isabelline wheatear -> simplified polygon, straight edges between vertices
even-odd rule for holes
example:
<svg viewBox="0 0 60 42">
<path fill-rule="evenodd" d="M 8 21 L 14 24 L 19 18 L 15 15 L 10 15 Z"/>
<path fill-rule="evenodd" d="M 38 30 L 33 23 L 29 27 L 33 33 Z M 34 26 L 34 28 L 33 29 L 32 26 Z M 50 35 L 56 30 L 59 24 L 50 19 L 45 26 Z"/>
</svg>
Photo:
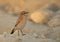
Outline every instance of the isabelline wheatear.
<svg viewBox="0 0 60 42">
<path fill-rule="evenodd" d="M 29 13 L 25 11 L 22 11 L 20 14 L 20 15 L 14 27 L 11 32 L 12 35 L 17 29 L 18 31 L 18 36 L 19 34 L 19 29 L 21 31 L 22 35 L 24 35 L 22 30 L 23 30 L 24 27 L 26 23 L 27 17 L 26 19 L 27 16 L 25 15 Z"/>
</svg>

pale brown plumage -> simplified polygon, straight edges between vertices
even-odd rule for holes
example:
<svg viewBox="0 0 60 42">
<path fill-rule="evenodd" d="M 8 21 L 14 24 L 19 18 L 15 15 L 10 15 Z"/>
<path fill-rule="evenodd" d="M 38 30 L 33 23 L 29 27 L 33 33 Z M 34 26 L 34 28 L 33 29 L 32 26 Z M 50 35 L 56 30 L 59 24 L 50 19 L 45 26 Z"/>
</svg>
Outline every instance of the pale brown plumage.
<svg viewBox="0 0 60 42">
<path fill-rule="evenodd" d="M 21 31 L 22 35 L 24 35 L 22 31 L 26 23 L 26 14 L 29 12 L 23 11 L 22 11 L 14 27 L 12 30 L 11 34 L 13 34 L 17 29 L 18 31 L 18 36 L 19 34 L 19 29 Z"/>
</svg>

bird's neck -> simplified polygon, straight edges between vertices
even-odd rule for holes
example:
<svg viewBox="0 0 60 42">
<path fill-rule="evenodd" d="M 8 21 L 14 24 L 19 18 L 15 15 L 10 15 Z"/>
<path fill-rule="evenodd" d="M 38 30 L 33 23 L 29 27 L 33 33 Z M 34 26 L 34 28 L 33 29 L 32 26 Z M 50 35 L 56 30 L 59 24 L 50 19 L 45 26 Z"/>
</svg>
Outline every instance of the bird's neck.
<svg viewBox="0 0 60 42">
<path fill-rule="evenodd" d="M 23 19 L 27 17 L 24 15 L 20 15 L 20 19 Z"/>
</svg>

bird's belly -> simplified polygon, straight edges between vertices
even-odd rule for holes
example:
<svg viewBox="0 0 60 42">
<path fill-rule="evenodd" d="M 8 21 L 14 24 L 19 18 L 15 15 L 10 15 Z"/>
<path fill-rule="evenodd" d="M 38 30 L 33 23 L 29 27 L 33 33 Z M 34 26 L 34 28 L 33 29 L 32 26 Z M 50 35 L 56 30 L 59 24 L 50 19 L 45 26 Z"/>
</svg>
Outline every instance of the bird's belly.
<svg viewBox="0 0 60 42">
<path fill-rule="evenodd" d="M 26 23 L 22 23 L 21 25 L 21 23 L 17 25 L 15 29 L 18 30 L 22 30 L 24 28 L 25 24 Z"/>
</svg>

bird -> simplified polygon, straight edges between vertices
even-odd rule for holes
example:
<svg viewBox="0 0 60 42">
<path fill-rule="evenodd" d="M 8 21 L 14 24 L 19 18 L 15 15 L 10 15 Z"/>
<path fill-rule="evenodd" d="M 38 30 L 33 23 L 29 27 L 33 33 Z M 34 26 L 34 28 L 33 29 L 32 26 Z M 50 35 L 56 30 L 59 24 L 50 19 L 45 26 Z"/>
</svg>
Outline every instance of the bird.
<svg viewBox="0 0 60 42">
<path fill-rule="evenodd" d="M 15 25 L 11 32 L 12 35 L 17 29 L 18 31 L 18 37 L 19 35 L 19 31 L 21 31 L 21 34 L 24 35 L 26 35 L 22 32 L 24 31 L 22 31 L 26 24 L 27 16 L 26 14 L 30 13 L 26 11 L 22 11 L 19 15 L 19 16 Z"/>
</svg>

